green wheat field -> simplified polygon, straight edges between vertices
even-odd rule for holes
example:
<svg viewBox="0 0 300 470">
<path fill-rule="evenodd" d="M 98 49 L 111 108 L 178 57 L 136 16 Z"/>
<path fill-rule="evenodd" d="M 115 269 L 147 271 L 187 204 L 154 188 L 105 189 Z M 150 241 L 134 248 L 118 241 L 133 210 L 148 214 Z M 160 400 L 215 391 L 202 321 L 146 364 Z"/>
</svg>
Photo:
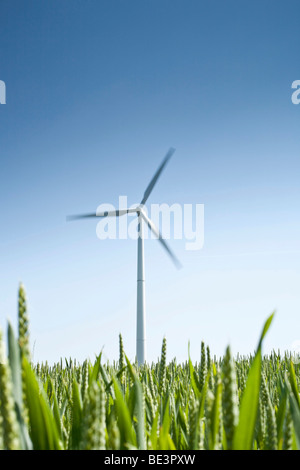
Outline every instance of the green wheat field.
<svg viewBox="0 0 300 470">
<path fill-rule="evenodd" d="M 128 360 L 121 335 L 119 335 L 119 360 L 111 364 L 101 362 L 101 353 L 93 362 L 87 360 L 80 364 L 73 360 L 65 359 L 51 366 L 46 363 L 33 363 L 30 356 L 29 323 L 24 287 L 20 285 L 18 295 L 18 333 L 14 332 L 10 322 L 7 327 L 7 342 L 0 332 L 0 450 L 207 450 L 298 450 L 300 446 L 300 422 L 299 365 L 290 353 L 262 355 L 262 343 L 275 314 L 268 316 L 264 325 L 254 353 L 246 357 L 233 357 L 229 345 L 220 360 L 212 357 L 209 346 L 201 341 L 201 355 L 199 363 L 192 363 L 189 356 L 185 363 L 178 364 L 175 359 L 166 363 L 167 341 L 163 338 L 160 361 L 139 367 Z"/>
</svg>

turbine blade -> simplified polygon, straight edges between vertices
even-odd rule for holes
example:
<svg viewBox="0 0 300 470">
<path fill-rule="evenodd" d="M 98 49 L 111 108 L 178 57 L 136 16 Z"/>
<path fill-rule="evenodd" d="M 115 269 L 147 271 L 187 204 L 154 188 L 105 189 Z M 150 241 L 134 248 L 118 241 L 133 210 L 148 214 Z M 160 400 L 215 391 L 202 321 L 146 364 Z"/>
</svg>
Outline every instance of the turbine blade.
<svg viewBox="0 0 300 470">
<path fill-rule="evenodd" d="M 155 235 L 169 255 L 174 263 L 178 269 L 182 267 L 181 263 L 179 261 L 168 245 L 155 225 L 146 215 L 142 210 L 140 213 L 144 220 L 147 224 L 150 229 Z"/>
<path fill-rule="evenodd" d="M 174 148 L 170 148 L 165 157 L 163 161 L 153 177 L 151 181 L 145 191 L 144 196 L 141 202 L 141 205 L 144 205 L 151 193 L 160 175 L 168 161 L 171 157 L 175 151 L 175 149 Z"/>
<path fill-rule="evenodd" d="M 106 217 L 121 216 L 126 214 L 130 212 L 130 209 L 120 209 L 122 210 L 117 210 L 101 212 L 97 213 L 97 216 L 100 217 Z"/>
<path fill-rule="evenodd" d="M 118 210 L 92 213 L 85 214 L 73 215 L 67 216 L 67 221 L 82 219 L 89 218 L 104 217 L 121 216 L 127 213 L 132 212 L 133 212 L 133 209 L 120 209 L 122 210 Z"/>
<path fill-rule="evenodd" d="M 84 214 L 72 215 L 67 216 L 66 219 L 68 221 L 76 220 L 81 219 L 89 218 L 93 218 L 97 217 L 96 213 L 92 213 L 88 214 Z"/>
</svg>

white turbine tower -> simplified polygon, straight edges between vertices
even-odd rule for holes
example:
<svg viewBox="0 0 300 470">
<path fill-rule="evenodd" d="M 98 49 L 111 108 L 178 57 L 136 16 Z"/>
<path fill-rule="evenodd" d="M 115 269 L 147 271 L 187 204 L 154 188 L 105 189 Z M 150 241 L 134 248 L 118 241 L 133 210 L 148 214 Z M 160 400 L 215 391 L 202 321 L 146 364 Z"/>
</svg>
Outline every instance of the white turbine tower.
<svg viewBox="0 0 300 470">
<path fill-rule="evenodd" d="M 137 265 L 137 318 L 136 341 L 136 354 L 138 365 L 144 364 L 146 360 L 146 319 L 145 296 L 145 280 L 144 257 L 144 232 L 143 223 L 147 225 L 161 243 L 177 267 L 180 267 L 180 263 L 169 247 L 159 231 L 154 224 L 148 217 L 143 209 L 145 204 L 149 197 L 159 177 L 165 166 L 176 149 L 170 148 L 160 166 L 153 177 L 145 191 L 143 198 L 140 204 L 134 208 L 124 209 L 99 213 L 91 213 L 68 216 L 66 220 L 73 220 L 89 218 L 120 216 L 130 213 L 137 213 L 139 225 L 138 236 Z"/>
</svg>

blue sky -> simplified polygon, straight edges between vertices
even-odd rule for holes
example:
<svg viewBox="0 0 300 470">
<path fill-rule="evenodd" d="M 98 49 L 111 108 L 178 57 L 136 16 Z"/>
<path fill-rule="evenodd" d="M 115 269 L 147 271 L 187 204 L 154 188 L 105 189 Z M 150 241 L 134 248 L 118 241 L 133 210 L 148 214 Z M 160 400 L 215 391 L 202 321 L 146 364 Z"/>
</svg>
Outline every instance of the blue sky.
<svg viewBox="0 0 300 470">
<path fill-rule="evenodd" d="M 65 217 L 69 214 L 94 211 L 101 202 L 117 205 L 119 195 L 127 195 L 129 204 L 139 202 L 147 185 L 171 145 L 176 151 L 153 191 L 149 203 L 205 204 L 205 241 L 203 249 L 197 252 L 185 251 L 185 240 L 170 240 L 170 244 L 183 264 L 183 270 L 176 270 L 156 240 L 145 241 L 148 361 L 159 357 L 163 335 L 167 337 L 169 359 L 186 360 L 189 340 L 192 358 L 199 361 L 201 340 L 210 346 L 212 354 L 221 355 L 229 342 L 235 353 L 247 354 L 254 351 L 264 320 L 276 309 L 274 322 L 265 342 L 265 351 L 290 349 L 300 335 L 299 151 L 300 107 L 291 103 L 291 83 L 300 78 L 298 55 L 300 7 L 298 1 L 187 1 L 180 0 L 78 1 L 19 1 L 1 2 L 0 59 L 0 79 L 6 83 L 6 105 L 0 105 L 0 324 L 5 330 L 8 318 L 16 325 L 18 283 L 22 280 L 27 291 L 34 361 L 54 362 L 62 357 L 93 358 L 102 348 L 105 357 L 111 360 L 118 358 L 118 334 L 122 333 L 127 354 L 132 359 L 135 354 L 136 302 L 136 243 L 132 240 L 98 240 L 94 221 L 66 224 Z"/>
</svg>

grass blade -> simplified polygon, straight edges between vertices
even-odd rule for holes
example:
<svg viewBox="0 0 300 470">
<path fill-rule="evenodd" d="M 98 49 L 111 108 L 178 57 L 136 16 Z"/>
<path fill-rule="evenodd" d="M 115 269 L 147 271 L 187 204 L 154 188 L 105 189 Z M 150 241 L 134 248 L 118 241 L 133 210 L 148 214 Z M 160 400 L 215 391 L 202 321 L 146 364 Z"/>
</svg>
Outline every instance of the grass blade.
<svg viewBox="0 0 300 470">
<path fill-rule="evenodd" d="M 53 415 L 43 389 L 39 384 L 35 375 L 30 365 L 25 357 L 23 359 L 24 377 L 26 392 L 26 399 L 28 406 L 29 416 L 30 422 L 31 438 L 34 450 L 62 450 L 62 444 L 59 438 L 59 435 Z"/>
<path fill-rule="evenodd" d="M 253 446 L 254 435 L 259 399 L 261 372 L 261 355 L 259 351 L 256 355 L 250 369 L 245 389 L 242 398 L 239 416 L 239 421 L 234 435 L 233 446 L 233 450 L 252 450 Z"/>
</svg>

